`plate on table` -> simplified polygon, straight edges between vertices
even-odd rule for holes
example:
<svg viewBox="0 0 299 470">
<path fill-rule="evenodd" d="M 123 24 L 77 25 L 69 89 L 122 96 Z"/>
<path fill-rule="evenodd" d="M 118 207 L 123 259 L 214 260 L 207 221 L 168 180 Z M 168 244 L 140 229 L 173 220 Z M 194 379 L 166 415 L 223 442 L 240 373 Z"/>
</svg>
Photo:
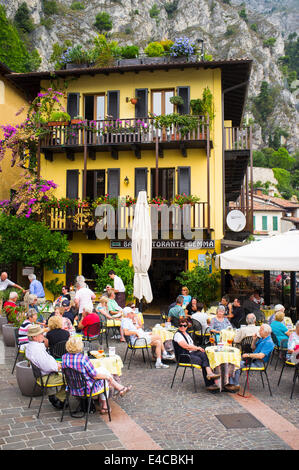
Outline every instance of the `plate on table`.
<svg viewBox="0 0 299 470">
<path fill-rule="evenodd" d="M 94 356 L 97 359 L 102 359 L 100 358 L 104 357 L 104 353 L 100 353 L 96 350 L 92 350 L 94 351 L 90 351 L 90 355 Z"/>
</svg>

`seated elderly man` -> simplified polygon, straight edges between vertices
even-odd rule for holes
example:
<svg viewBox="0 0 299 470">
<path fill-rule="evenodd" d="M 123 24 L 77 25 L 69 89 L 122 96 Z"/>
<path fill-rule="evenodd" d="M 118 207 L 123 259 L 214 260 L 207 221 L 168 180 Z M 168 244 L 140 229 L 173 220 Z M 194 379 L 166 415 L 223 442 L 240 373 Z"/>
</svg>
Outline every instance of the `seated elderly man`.
<svg viewBox="0 0 299 470">
<path fill-rule="evenodd" d="M 260 338 L 258 338 L 257 334 L 254 334 L 251 346 L 253 353 L 244 353 L 242 356 L 243 360 L 241 360 L 240 369 L 236 370 L 234 376 L 229 378 L 229 384 L 224 387 L 228 390 L 233 393 L 239 390 L 239 381 L 241 369 L 246 366 L 246 362 L 244 359 L 252 359 L 251 367 L 263 367 L 264 365 L 263 361 L 268 362 L 270 358 L 272 352 L 274 348 L 274 344 L 272 340 L 271 335 L 272 330 L 270 325 L 266 324 L 261 324 L 259 334 Z"/>
<path fill-rule="evenodd" d="M 28 342 L 25 349 L 26 358 L 30 361 L 37 367 L 40 369 L 42 376 L 45 376 L 46 381 L 48 376 L 52 371 L 57 373 L 50 376 L 48 384 L 54 385 L 57 384 L 61 384 L 62 376 L 59 372 L 61 366 L 54 358 L 54 357 L 47 353 L 44 341 L 43 329 L 40 326 L 32 324 L 27 330 Z M 48 388 L 49 400 L 55 408 L 62 409 L 65 398 L 65 389 L 62 387 L 60 391 L 55 394 L 55 387 Z"/>
<path fill-rule="evenodd" d="M 8 323 L 12 323 L 10 316 L 10 315 L 16 311 L 17 305 L 16 303 L 18 299 L 18 295 L 16 292 L 12 291 L 9 295 L 9 300 L 4 303 L 3 307 L 5 314 L 6 314 Z"/>
<path fill-rule="evenodd" d="M 256 325 L 256 318 L 254 314 L 255 313 L 249 313 L 246 317 L 246 321 L 247 325 L 242 327 L 238 330 L 237 331 L 234 338 L 234 343 L 239 344 L 240 344 L 245 337 L 253 336 L 254 334 L 258 335 L 260 327 Z"/>
<path fill-rule="evenodd" d="M 202 371 L 207 390 L 212 391 L 218 391 L 219 387 L 214 384 L 214 380 L 221 376 L 218 374 L 214 374 L 211 369 L 208 358 L 203 348 L 194 345 L 193 340 L 187 332 L 188 323 L 187 323 L 186 319 L 180 319 L 178 331 L 175 333 L 173 341 L 176 343 L 175 348 L 178 355 L 183 354 L 189 353 L 192 361 L 192 363 L 200 365 L 202 367 Z"/>
<path fill-rule="evenodd" d="M 132 310 L 128 312 L 126 317 L 122 319 L 121 326 L 123 330 L 125 336 L 130 338 L 132 344 L 140 345 L 144 345 L 144 341 L 138 342 L 138 338 L 144 338 L 146 342 L 152 346 L 155 346 L 157 359 L 155 365 L 156 369 L 169 368 L 169 366 L 161 362 L 161 358 L 171 360 L 176 356 L 166 353 L 163 343 L 160 337 L 144 331 L 133 323 L 135 314 Z"/>
<path fill-rule="evenodd" d="M 87 337 L 88 327 L 92 325 L 100 322 L 99 316 L 94 312 L 93 313 L 93 308 L 89 307 L 84 307 L 83 309 L 82 318 L 78 325 L 78 329 L 83 330 L 83 334 Z"/>
<path fill-rule="evenodd" d="M 179 321 L 180 317 L 186 317 L 185 310 L 183 307 L 184 301 L 184 297 L 181 295 L 179 295 L 176 300 L 176 305 L 169 310 L 168 315 L 168 322 L 172 322 L 176 327 Z"/>
<path fill-rule="evenodd" d="M 111 316 L 112 314 L 114 318 L 117 318 L 122 316 L 122 309 L 118 304 L 115 299 L 115 293 L 113 289 L 111 289 L 108 293 L 108 311 Z"/>
</svg>

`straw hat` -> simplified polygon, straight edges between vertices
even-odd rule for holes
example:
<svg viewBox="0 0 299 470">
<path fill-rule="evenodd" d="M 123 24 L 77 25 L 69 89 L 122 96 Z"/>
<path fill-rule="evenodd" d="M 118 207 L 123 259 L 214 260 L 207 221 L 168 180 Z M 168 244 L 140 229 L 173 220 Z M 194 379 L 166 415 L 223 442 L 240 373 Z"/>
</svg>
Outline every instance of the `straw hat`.
<svg viewBox="0 0 299 470">
<path fill-rule="evenodd" d="M 34 325 L 30 325 L 27 331 L 27 336 L 34 337 L 39 335 L 43 333 L 44 331 L 40 326 L 36 325 L 32 324 Z"/>
</svg>

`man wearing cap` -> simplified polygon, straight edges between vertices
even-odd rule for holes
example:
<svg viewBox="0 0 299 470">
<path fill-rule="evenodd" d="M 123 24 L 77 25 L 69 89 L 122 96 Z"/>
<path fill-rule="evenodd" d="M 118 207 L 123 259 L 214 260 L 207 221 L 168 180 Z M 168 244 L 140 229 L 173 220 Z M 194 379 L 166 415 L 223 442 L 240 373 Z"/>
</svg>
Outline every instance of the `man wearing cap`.
<svg viewBox="0 0 299 470">
<path fill-rule="evenodd" d="M 47 384 L 54 386 L 48 389 L 49 400 L 55 408 L 62 409 L 65 398 L 65 391 L 64 387 L 61 387 L 60 391 L 55 394 L 55 389 L 54 385 L 61 386 L 62 379 L 62 375 L 59 371 L 61 368 L 61 364 L 57 363 L 53 356 L 49 355 L 46 350 L 43 333 L 44 331 L 40 326 L 32 324 L 27 330 L 28 342 L 25 350 L 26 358 L 39 368 L 44 379 L 46 381 L 48 375 L 52 372 L 56 372 L 56 374 L 51 375 Z"/>
<path fill-rule="evenodd" d="M 281 304 L 277 304 L 276 306 L 275 304 L 274 310 L 274 314 L 271 315 L 268 320 L 268 324 L 271 324 L 275 319 L 275 315 L 280 312 L 285 313 L 285 307 Z"/>
<path fill-rule="evenodd" d="M 74 321 L 77 316 L 77 312 L 73 306 L 72 308 L 70 301 L 67 299 L 63 299 L 61 303 L 61 305 L 64 309 L 64 312 L 63 317 L 69 318 L 68 319 L 72 322 L 70 323 L 74 324 Z"/>
</svg>

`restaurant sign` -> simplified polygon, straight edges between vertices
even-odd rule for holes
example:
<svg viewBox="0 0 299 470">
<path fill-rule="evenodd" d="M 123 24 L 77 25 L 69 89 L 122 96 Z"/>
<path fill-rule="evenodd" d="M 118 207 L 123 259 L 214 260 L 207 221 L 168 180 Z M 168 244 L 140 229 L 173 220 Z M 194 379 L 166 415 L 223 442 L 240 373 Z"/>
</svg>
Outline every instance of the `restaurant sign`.
<svg viewBox="0 0 299 470">
<path fill-rule="evenodd" d="M 194 249 L 215 249 L 215 240 L 201 240 L 200 239 L 196 240 L 189 241 L 183 240 L 152 240 L 152 248 L 155 249 L 187 249 L 185 250 Z M 110 240 L 110 248 L 115 248 L 122 249 L 120 248 L 128 249 L 132 249 L 132 240 Z"/>
</svg>

